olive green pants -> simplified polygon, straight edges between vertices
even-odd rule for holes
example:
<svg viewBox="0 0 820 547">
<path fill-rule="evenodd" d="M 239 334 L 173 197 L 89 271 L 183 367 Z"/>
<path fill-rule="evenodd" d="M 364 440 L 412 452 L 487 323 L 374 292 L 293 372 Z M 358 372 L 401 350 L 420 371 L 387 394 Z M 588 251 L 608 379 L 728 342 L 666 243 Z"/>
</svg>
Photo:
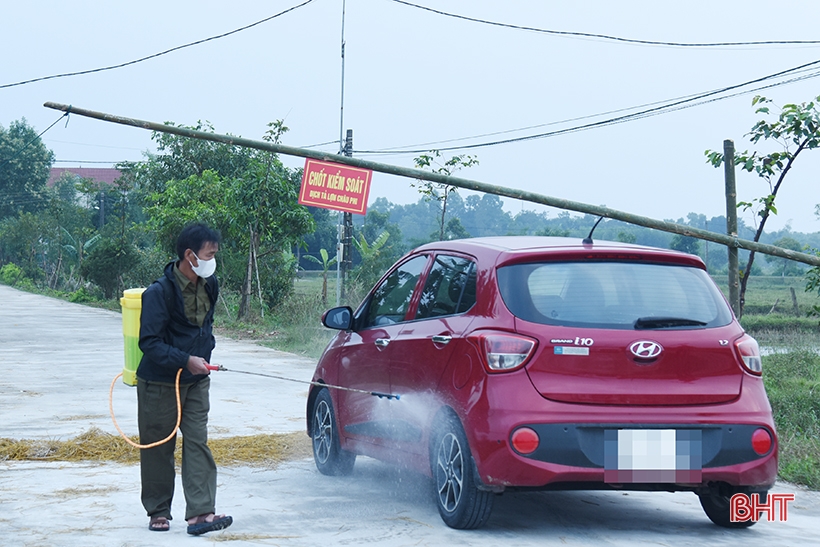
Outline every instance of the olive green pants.
<svg viewBox="0 0 820 547">
<path fill-rule="evenodd" d="M 207 426 L 209 407 L 209 377 L 192 384 L 179 386 L 182 411 L 180 429 L 182 436 L 182 484 L 186 502 L 186 520 L 195 516 L 215 512 L 215 500 L 217 475 L 216 466 L 207 442 Z M 175 482 L 174 452 L 176 441 L 176 436 L 168 442 L 153 448 L 140 450 L 141 499 L 148 516 L 171 518 L 171 507 Z M 149 444 L 166 438 L 175 427 L 177 416 L 175 386 L 138 380 L 137 389 L 140 444 Z"/>
</svg>

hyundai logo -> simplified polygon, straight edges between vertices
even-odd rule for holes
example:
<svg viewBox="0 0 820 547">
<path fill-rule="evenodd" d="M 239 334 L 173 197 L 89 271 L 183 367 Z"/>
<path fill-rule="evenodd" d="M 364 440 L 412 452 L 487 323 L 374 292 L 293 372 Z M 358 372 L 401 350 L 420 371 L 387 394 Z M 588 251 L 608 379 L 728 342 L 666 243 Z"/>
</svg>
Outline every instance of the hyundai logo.
<svg viewBox="0 0 820 547">
<path fill-rule="evenodd" d="M 649 341 L 637 341 L 630 345 L 629 349 L 636 358 L 645 360 L 657 358 L 661 353 L 663 349 L 661 345 L 655 342 Z"/>
</svg>

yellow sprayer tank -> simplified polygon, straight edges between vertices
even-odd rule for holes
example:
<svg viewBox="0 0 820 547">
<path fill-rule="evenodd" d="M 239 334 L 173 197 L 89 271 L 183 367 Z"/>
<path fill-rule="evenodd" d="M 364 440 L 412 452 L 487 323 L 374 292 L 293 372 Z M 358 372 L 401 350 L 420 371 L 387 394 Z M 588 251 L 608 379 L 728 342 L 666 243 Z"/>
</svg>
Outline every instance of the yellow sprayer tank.
<svg viewBox="0 0 820 547">
<path fill-rule="evenodd" d="M 139 347 L 140 318 L 142 305 L 141 298 L 145 288 L 125 289 L 121 301 L 124 340 L 125 360 L 122 379 L 125 384 L 132 386 L 137 385 L 136 372 L 143 354 Z"/>
</svg>

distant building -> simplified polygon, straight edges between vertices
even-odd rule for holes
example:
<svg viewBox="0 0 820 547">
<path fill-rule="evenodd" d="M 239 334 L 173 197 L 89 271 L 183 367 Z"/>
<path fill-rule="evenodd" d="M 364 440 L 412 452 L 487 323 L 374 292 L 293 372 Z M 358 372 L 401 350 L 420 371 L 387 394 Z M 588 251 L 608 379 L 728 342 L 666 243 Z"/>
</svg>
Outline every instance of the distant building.
<svg viewBox="0 0 820 547">
<path fill-rule="evenodd" d="M 59 167 L 57 168 L 51 168 L 49 179 L 47 183 L 48 187 L 53 187 L 56 182 L 64 173 L 70 173 L 75 175 L 80 178 L 91 179 L 95 181 L 103 183 L 107 185 L 111 185 L 123 174 L 118 170 L 114 168 L 93 168 L 71 167 Z"/>
</svg>

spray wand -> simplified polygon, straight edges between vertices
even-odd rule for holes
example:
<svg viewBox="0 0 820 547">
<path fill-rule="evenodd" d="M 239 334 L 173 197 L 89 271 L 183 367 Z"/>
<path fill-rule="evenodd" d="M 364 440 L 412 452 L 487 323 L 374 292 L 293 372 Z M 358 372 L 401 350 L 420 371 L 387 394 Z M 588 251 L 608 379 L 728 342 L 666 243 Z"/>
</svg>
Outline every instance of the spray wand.
<svg viewBox="0 0 820 547">
<path fill-rule="evenodd" d="M 228 369 L 221 365 L 214 365 L 208 364 L 207 368 L 213 371 L 223 371 L 271 378 L 293 382 L 314 385 L 320 387 L 324 387 L 351 392 L 360 393 L 375 396 L 381 398 L 400 400 L 400 395 L 396 394 L 389 394 L 346 387 L 333 385 L 320 382 L 299 380 L 276 375 L 230 369 Z"/>
</svg>

